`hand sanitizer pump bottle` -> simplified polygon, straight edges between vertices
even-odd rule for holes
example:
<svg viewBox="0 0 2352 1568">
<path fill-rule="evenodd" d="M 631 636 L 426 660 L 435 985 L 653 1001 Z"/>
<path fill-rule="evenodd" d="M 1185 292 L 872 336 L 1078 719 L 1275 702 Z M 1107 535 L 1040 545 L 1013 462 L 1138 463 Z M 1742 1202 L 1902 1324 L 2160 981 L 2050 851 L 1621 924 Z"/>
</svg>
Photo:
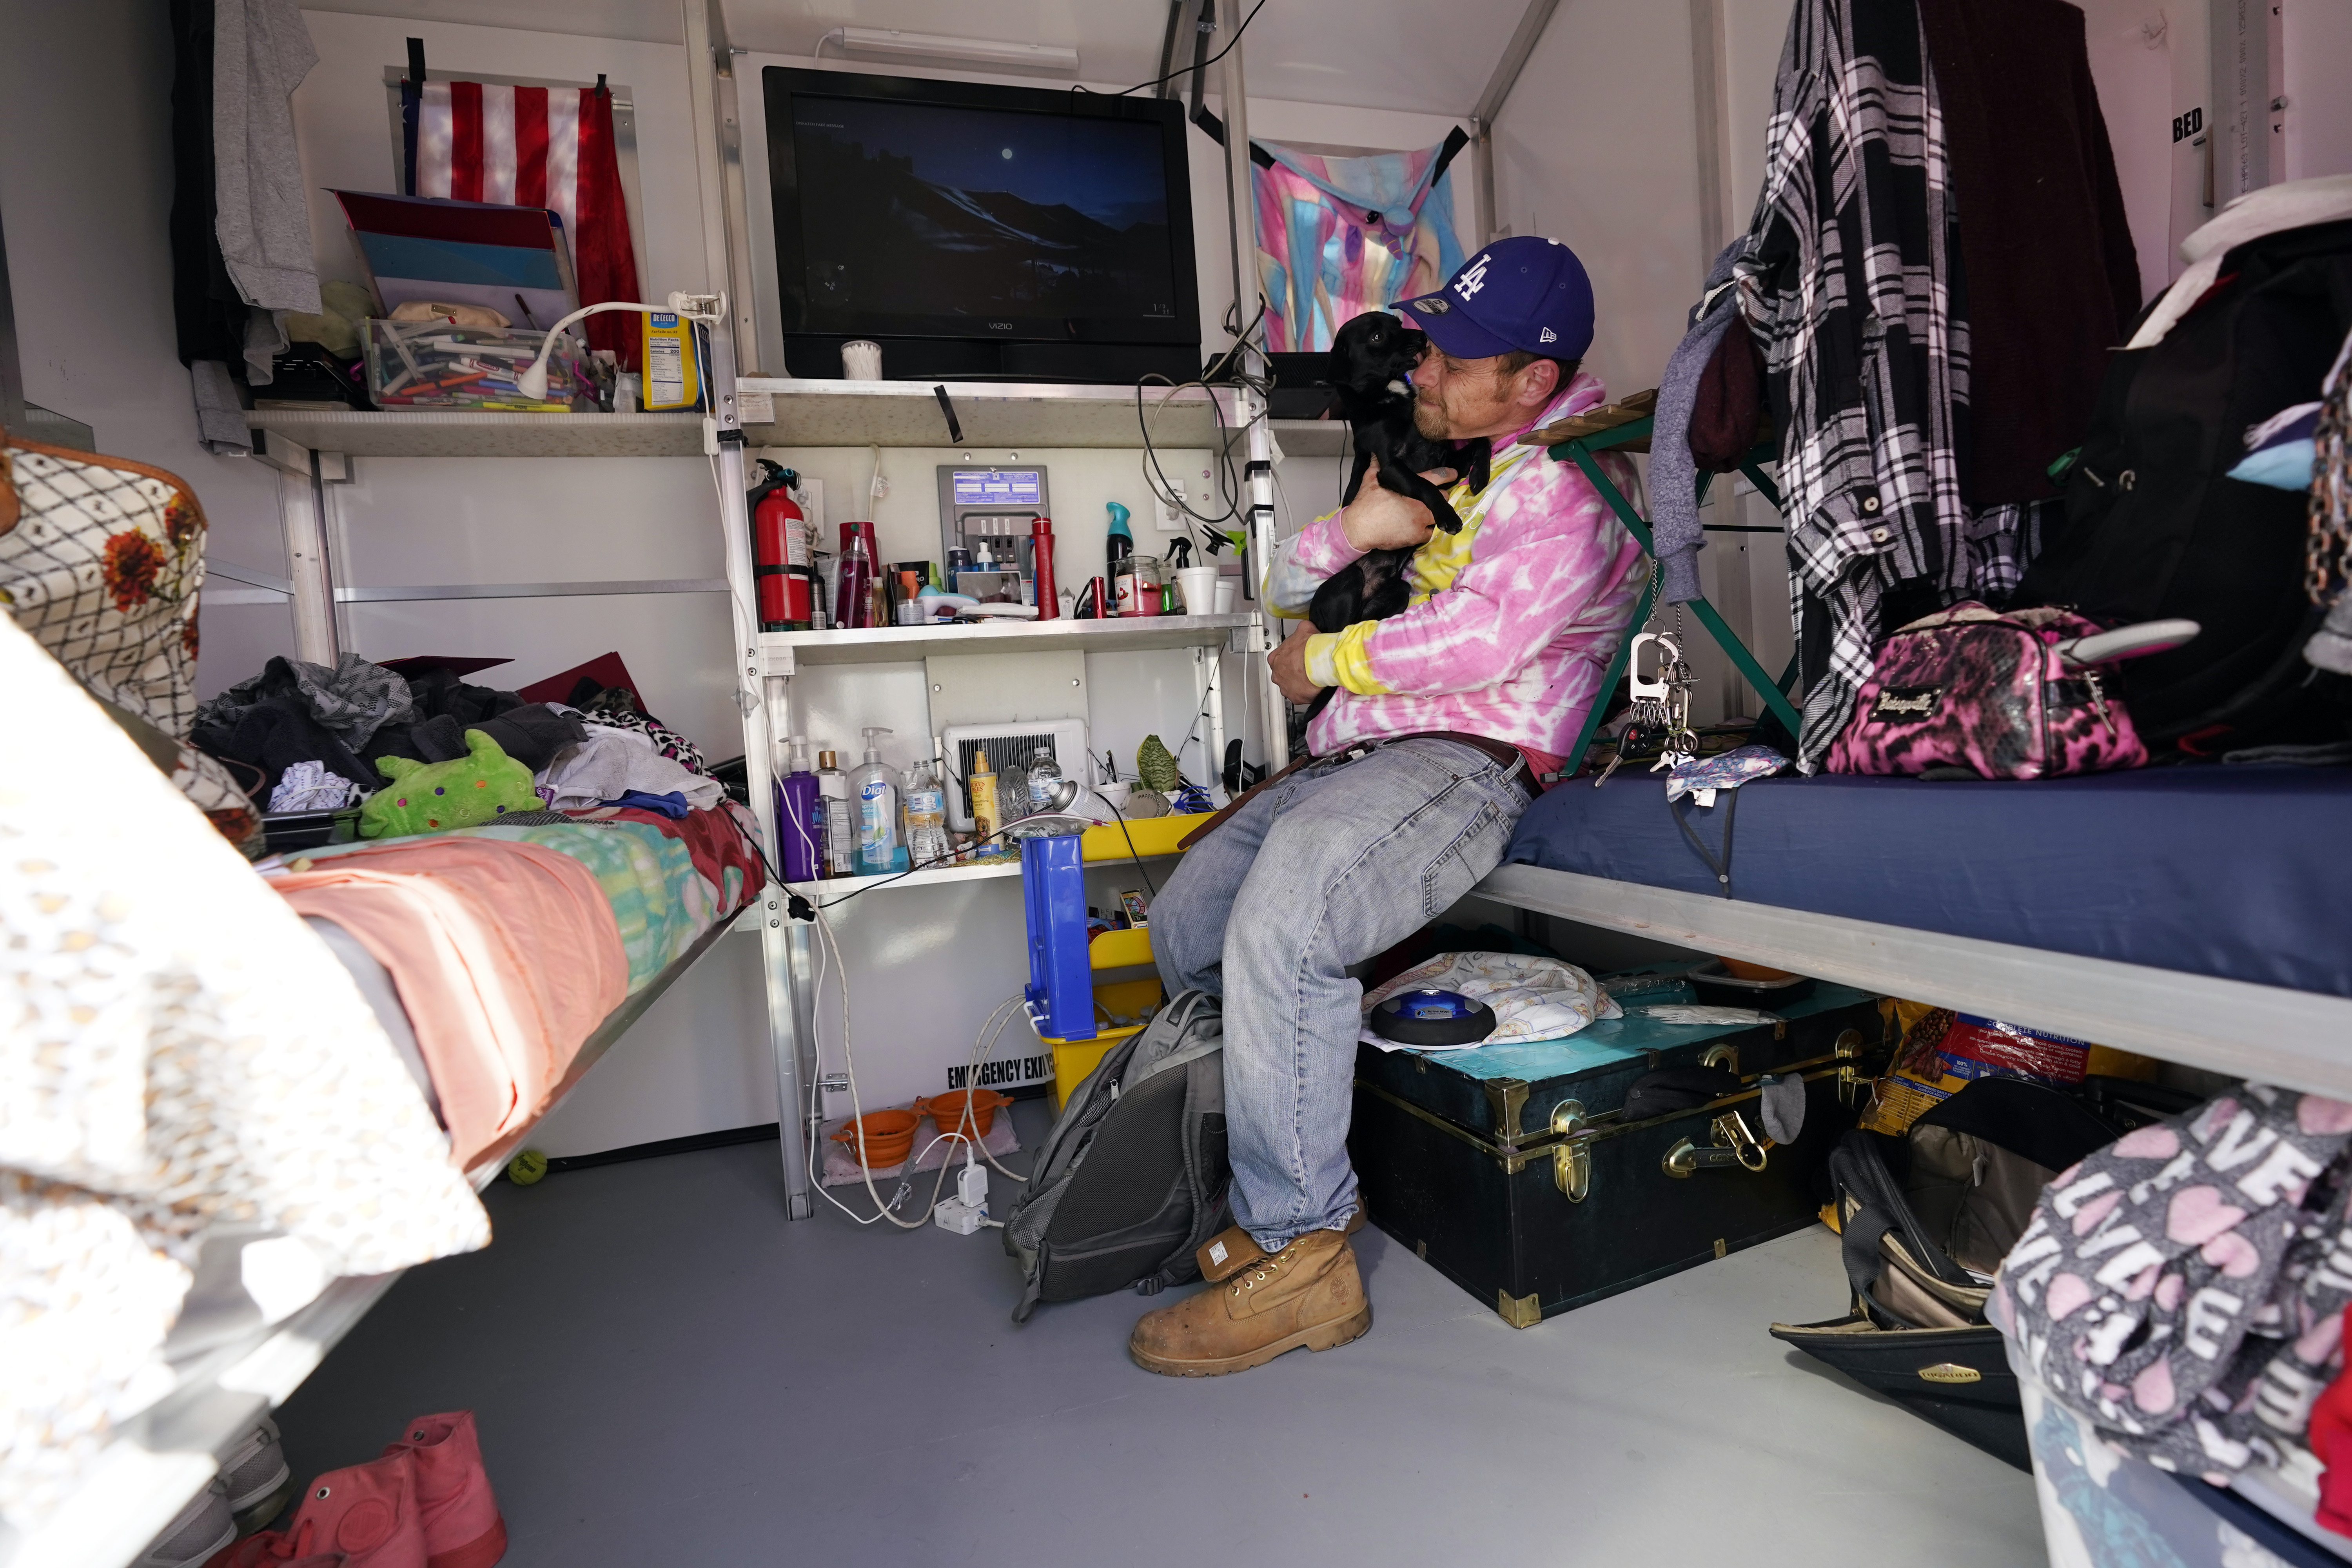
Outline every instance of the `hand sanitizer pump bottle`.
<svg viewBox="0 0 2352 1568">
<path fill-rule="evenodd" d="M 857 870 L 860 875 L 881 874 L 906 868 L 902 817 L 903 788 L 898 773 L 881 761 L 877 738 L 894 732 L 885 727 L 864 727 L 865 747 L 864 763 L 849 775 L 853 807 L 857 811 Z"/>
</svg>

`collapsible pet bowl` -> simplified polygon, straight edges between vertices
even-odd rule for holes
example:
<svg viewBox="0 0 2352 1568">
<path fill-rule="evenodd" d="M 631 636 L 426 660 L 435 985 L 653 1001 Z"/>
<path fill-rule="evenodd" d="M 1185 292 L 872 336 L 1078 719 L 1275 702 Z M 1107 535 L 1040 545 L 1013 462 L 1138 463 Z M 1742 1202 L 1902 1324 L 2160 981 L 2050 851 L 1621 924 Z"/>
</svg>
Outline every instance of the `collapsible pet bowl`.
<svg viewBox="0 0 2352 1568">
<path fill-rule="evenodd" d="M 854 1156 L 860 1154 L 859 1128 L 864 1131 L 862 1163 L 868 1169 L 886 1168 L 904 1163 L 911 1151 L 915 1131 L 921 1119 L 914 1110 L 894 1109 L 867 1113 L 847 1123 L 832 1134 L 833 1141 L 845 1144 Z"/>
<path fill-rule="evenodd" d="M 1010 1098 L 992 1089 L 982 1089 L 944 1094 L 916 1101 L 916 1109 L 929 1115 L 940 1134 L 959 1131 L 968 1100 L 971 1110 L 971 1135 L 983 1139 L 988 1135 L 998 1110 L 1013 1103 Z"/>
<path fill-rule="evenodd" d="M 1702 1004 L 1768 1009 L 1805 997 L 1816 988 L 1814 978 L 1748 964 L 1739 966 L 1749 973 L 1734 973 L 1730 967 L 1731 961 L 1717 959 L 1691 970 L 1686 977 Z"/>
</svg>

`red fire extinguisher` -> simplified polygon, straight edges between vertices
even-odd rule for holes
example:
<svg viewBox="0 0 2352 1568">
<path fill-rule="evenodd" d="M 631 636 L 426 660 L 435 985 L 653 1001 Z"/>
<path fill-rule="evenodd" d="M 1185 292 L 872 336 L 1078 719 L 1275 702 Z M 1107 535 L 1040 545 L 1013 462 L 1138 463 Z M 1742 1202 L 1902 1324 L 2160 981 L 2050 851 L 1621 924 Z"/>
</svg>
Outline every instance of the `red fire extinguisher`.
<svg viewBox="0 0 2352 1568">
<path fill-rule="evenodd" d="M 812 626 L 814 581 L 805 517 L 790 494 L 797 474 L 761 458 L 767 477 L 751 493 L 753 548 L 759 616 L 762 631 L 803 630 Z"/>
</svg>

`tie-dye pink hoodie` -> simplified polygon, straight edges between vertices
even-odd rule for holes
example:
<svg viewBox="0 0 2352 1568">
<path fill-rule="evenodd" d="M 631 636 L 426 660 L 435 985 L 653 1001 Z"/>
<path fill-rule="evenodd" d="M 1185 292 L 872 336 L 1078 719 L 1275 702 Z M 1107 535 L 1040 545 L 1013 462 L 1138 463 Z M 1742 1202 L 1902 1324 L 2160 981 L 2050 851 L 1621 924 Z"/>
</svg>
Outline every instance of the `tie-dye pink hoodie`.
<svg viewBox="0 0 2352 1568">
<path fill-rule="evenodd" d="M 1319 756 L 1358 741 L 1436 730 L 1476 734 L 1557 756 L 1569 751 L 1632 618 L 1648 568 L 1644 553 L 1576 466 L 1551 460 L 1540 447 L 1517 446 L 1517 436 L 1497 440 L 1489 486 L 1475 500 L 1459 482 L 1447 494 L 1465 521 L 1459 533 L 1433 532 L 1411 562 L 1412 602 L 1402 613 L 1308 639 L 1307 673 L 1319 684 L 1341 688 L 1309 729 L 1308 747 Z M 1336 511 L 1311 523 L 1277 551 L 1265 584 L 1267 602 L 1278 616 L 1301 617 L 1319 582 L 1363 554 L 1348 543 Z M 1601 381 L 1582 371 L 1529 429 L 1599 405 L 1606 400 Z M 1639 503 L 1631 461 L 1612 452 L 1601 459 L 1614 482 Z"/>
</svg>

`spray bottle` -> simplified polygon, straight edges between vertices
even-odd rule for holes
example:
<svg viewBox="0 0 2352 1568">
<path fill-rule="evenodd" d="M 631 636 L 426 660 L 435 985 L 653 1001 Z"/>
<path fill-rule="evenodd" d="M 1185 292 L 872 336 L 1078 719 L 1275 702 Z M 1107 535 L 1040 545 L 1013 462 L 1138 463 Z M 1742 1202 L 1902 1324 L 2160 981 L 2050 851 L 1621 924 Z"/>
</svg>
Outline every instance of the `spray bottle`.
<svg viewBox="0 0 2352 1568">
<path fill-rule="evenodd" d="M 818 796 L 817 807 L 823 823 L 820 843 L 825 876 L 837 878 L 856 875 L 856 813 L 852 802 L 847 777 L 838 766 L 837 752 L 828 750 L 819 752 L 816 778 Z"/>
<path fill-rule="evenodd" d="M 1106 574 L 1112 602 L 1102 606 L 1104 616 L 1127 616 L 1139 612 L 1133 597 L 1133 565 L 1134 545 L 1129 525 L 1130 510 L 1114 500 L 1106 504 L 1109 518 L 1106 543 Z"/>
<path fill-rule="evenodd" d="M 885 727 L 864 727 L 865 747 L 864 763 L 849 775 L 849 787 L 857 813 L 857 873 L 863 876 L 906 869 L 901 814 L 904 793 L 899 774 L 881 760 L 877 738 L 894 732 Z"/>
<path fill-rule="evenodd" d="M 824 816 L 818 779 L 811 768 L 809 742 L 805 736 L 794 735 L 789 739 L 790 772 L 774 782 L 776 831 L 782 841 L 782 863 L 784 879 L 789 882 L 814 881 L 824 873 Z"/>
</svg>

